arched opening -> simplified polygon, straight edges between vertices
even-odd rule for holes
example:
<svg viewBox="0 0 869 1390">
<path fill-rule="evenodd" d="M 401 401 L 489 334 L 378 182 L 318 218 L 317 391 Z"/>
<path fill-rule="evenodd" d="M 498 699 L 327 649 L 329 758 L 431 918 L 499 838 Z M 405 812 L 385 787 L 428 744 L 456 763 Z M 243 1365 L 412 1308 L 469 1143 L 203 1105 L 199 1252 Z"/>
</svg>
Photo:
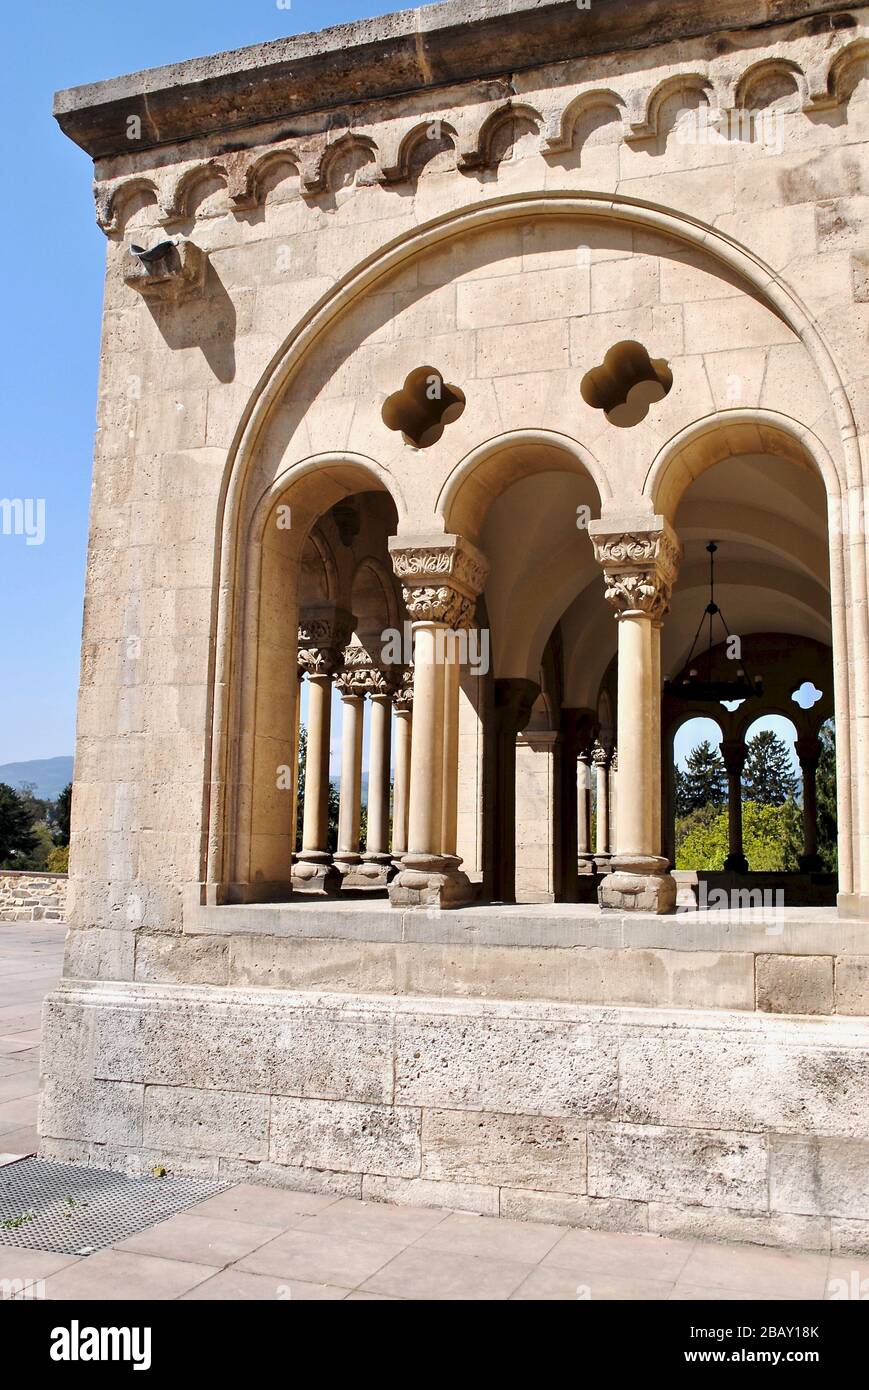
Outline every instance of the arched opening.
<svg viewBox="0 0 869 1390">
<path fill-rule="evenodd" d="M 684 546 L 684 556 L 663 631 L 662 755 L 664 851 L 676 870 L 685 904 L 691 899 L 685 885 L 722 885 L 730 874 L 738 885 L 781 890 L 783 906 L 834 903 L 837 883 L 818 849 L 816 787 L 821 728 L 834 710 L 833 647 L 835 638 L 825 485 L 813 457 L 792 433 L 746 424 L 706 431 L 699 447 L 688 446 L 658 490 Z M 697 715 L 712 720 L 721 733 L 718 752 L 696 737 L 689 752 L 685 737 Z"/>
</svg>

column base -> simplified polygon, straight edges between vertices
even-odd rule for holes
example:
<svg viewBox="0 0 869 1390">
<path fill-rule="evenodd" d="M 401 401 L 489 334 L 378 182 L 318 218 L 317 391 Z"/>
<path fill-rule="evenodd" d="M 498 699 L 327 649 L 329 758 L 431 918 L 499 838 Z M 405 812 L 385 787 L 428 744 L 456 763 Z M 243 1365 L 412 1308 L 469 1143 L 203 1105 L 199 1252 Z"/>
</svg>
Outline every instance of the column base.
<svg viewBox="0 0 869 1390">
<path fill-rule="evenodd" d="M 292 871 L 292 891 L 313 896 L 333 897 L 340 893 L 342 878 L 328 851 L 303 851 L 296 857 Z"/>
<path fill-rule="evenodd" d="M 608 853 L 599 853 L 592 856 L 593 872 L 607 874 L 611 869 L 613 856 Z"/>
<path fill-rule="evenodd" d="M 340 871 L 344 874 L 343 885 L 346 889 L 355 888 L 385 888 L 397 871 L 391 855 L 384 853 L 366 852 L 356 858 L 352 864 L 348 862 Z"/>
<path fill-rule="evenodd" d="M 469 878 L 459 867 L 461 860 L 453 856 L 441 856 L 417 854 L 407 854 L 402 859 L 399 872 L 389 885 L 388 891 L 391 907 L 419 907 L 454 908 L 468 905 L 475 900 L 475 892 Z"/>
<path fill-rule="evenodd" d="M 675 911 L 677 882 L 668 871 L 668 860 L 659 856 L 614 855 L 611 860 L 610 871 L 598 887 L 598 897 L 601 908 L 622 911 L 630 911 L 661 914 Z"/>
<path fill-rule="evenodd" d="M 743 853 L 732 853 L 728 854 L 724 862 L 724 870 L 737 873 L 744 874 L 749 871 L 749 867 L 747 859 Z"/>
<path fill-rule="evenodd" d="M 596 872 L 595 861 L 595 855 L 588 853 L 583 853 L 578 855 L 577 868 L 578 875 L 592 875 Z"/>
</svg>

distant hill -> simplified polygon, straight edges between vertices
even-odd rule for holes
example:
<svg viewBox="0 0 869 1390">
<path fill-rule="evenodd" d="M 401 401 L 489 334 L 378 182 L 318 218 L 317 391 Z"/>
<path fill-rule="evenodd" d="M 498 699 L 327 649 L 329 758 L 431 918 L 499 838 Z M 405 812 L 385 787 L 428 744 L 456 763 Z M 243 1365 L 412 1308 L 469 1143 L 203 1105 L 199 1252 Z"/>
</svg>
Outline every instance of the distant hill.
<svg viewBox="0 0 869 1390">
<path fill-rule="evenodd" d="M 42 799 L 54 800 L 68 783 L 72 780 L 73 768 L 73 757 L 69 755 L 45 759 L 18 762 L 0 765 L 0 781 L 17 789 L 26 784 L 32 784 L 35 789 L 35 795 Z"/>
</svg>

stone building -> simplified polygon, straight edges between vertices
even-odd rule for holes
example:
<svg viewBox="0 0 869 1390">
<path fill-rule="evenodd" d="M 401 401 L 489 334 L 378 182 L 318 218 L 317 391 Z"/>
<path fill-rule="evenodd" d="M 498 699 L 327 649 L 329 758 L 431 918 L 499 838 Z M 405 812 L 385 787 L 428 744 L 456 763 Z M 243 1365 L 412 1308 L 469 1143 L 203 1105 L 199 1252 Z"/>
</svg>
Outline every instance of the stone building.
<svg viewBox="0 0 869 1390">
<path fill-rule="evenodd" d="M 94 156 L 97 217 L 107 239 L 104 329 L 78 727 L 66 980 L 46 1001 L 42 1152 L 109 1166 L 150 1165 L 582 1224 L 839 1249 L 869 1249 L 869 814 L 869 665 L 864 508 L 869 467 L 869 159 L 869 12 L 806 0 L 736 0 L 718 5 L 454 1 L 59 93 L 54 111 L 65 133 Z M 812 781 L 820 724 L 835 715 L 838 795 L 838 906 L 708 912 L 681 896 L 672 868 L 672 738 L 686 716 L 713 711 L 722 729 L 731 795 L 730 878 L 743 883 L 739 777 L 746 729 L 761 707 L 793 718 L 804 772 L 804 888 L 817 868 Z M 709 599 L 709 543 L 733 651 L 721 635 L 695 660 L 692 638 Z M 340 772 L 338 827 L 329 827 L 331 746 Z M 793 702 L 809 682 L 817 704 Z"/>
</svg>

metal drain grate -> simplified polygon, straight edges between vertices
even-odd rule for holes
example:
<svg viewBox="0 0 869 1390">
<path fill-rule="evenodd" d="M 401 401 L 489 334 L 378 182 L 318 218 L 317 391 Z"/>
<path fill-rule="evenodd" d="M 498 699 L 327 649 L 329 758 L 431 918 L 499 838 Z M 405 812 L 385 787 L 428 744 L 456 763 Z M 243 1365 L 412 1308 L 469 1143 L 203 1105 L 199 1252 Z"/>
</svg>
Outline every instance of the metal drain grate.
<svg viewBox="0 0 869 1390">
<path fill-rule="evenodd" d="M 225 1182 L 194 1177 L 129 1177 L 121 1173 L 28 1157 L 0 1168 L 0 1245 L 42 1250 L 62 1254 L 89 1254 L 105 1248 L 228 1188 Z"/>
</svg>

